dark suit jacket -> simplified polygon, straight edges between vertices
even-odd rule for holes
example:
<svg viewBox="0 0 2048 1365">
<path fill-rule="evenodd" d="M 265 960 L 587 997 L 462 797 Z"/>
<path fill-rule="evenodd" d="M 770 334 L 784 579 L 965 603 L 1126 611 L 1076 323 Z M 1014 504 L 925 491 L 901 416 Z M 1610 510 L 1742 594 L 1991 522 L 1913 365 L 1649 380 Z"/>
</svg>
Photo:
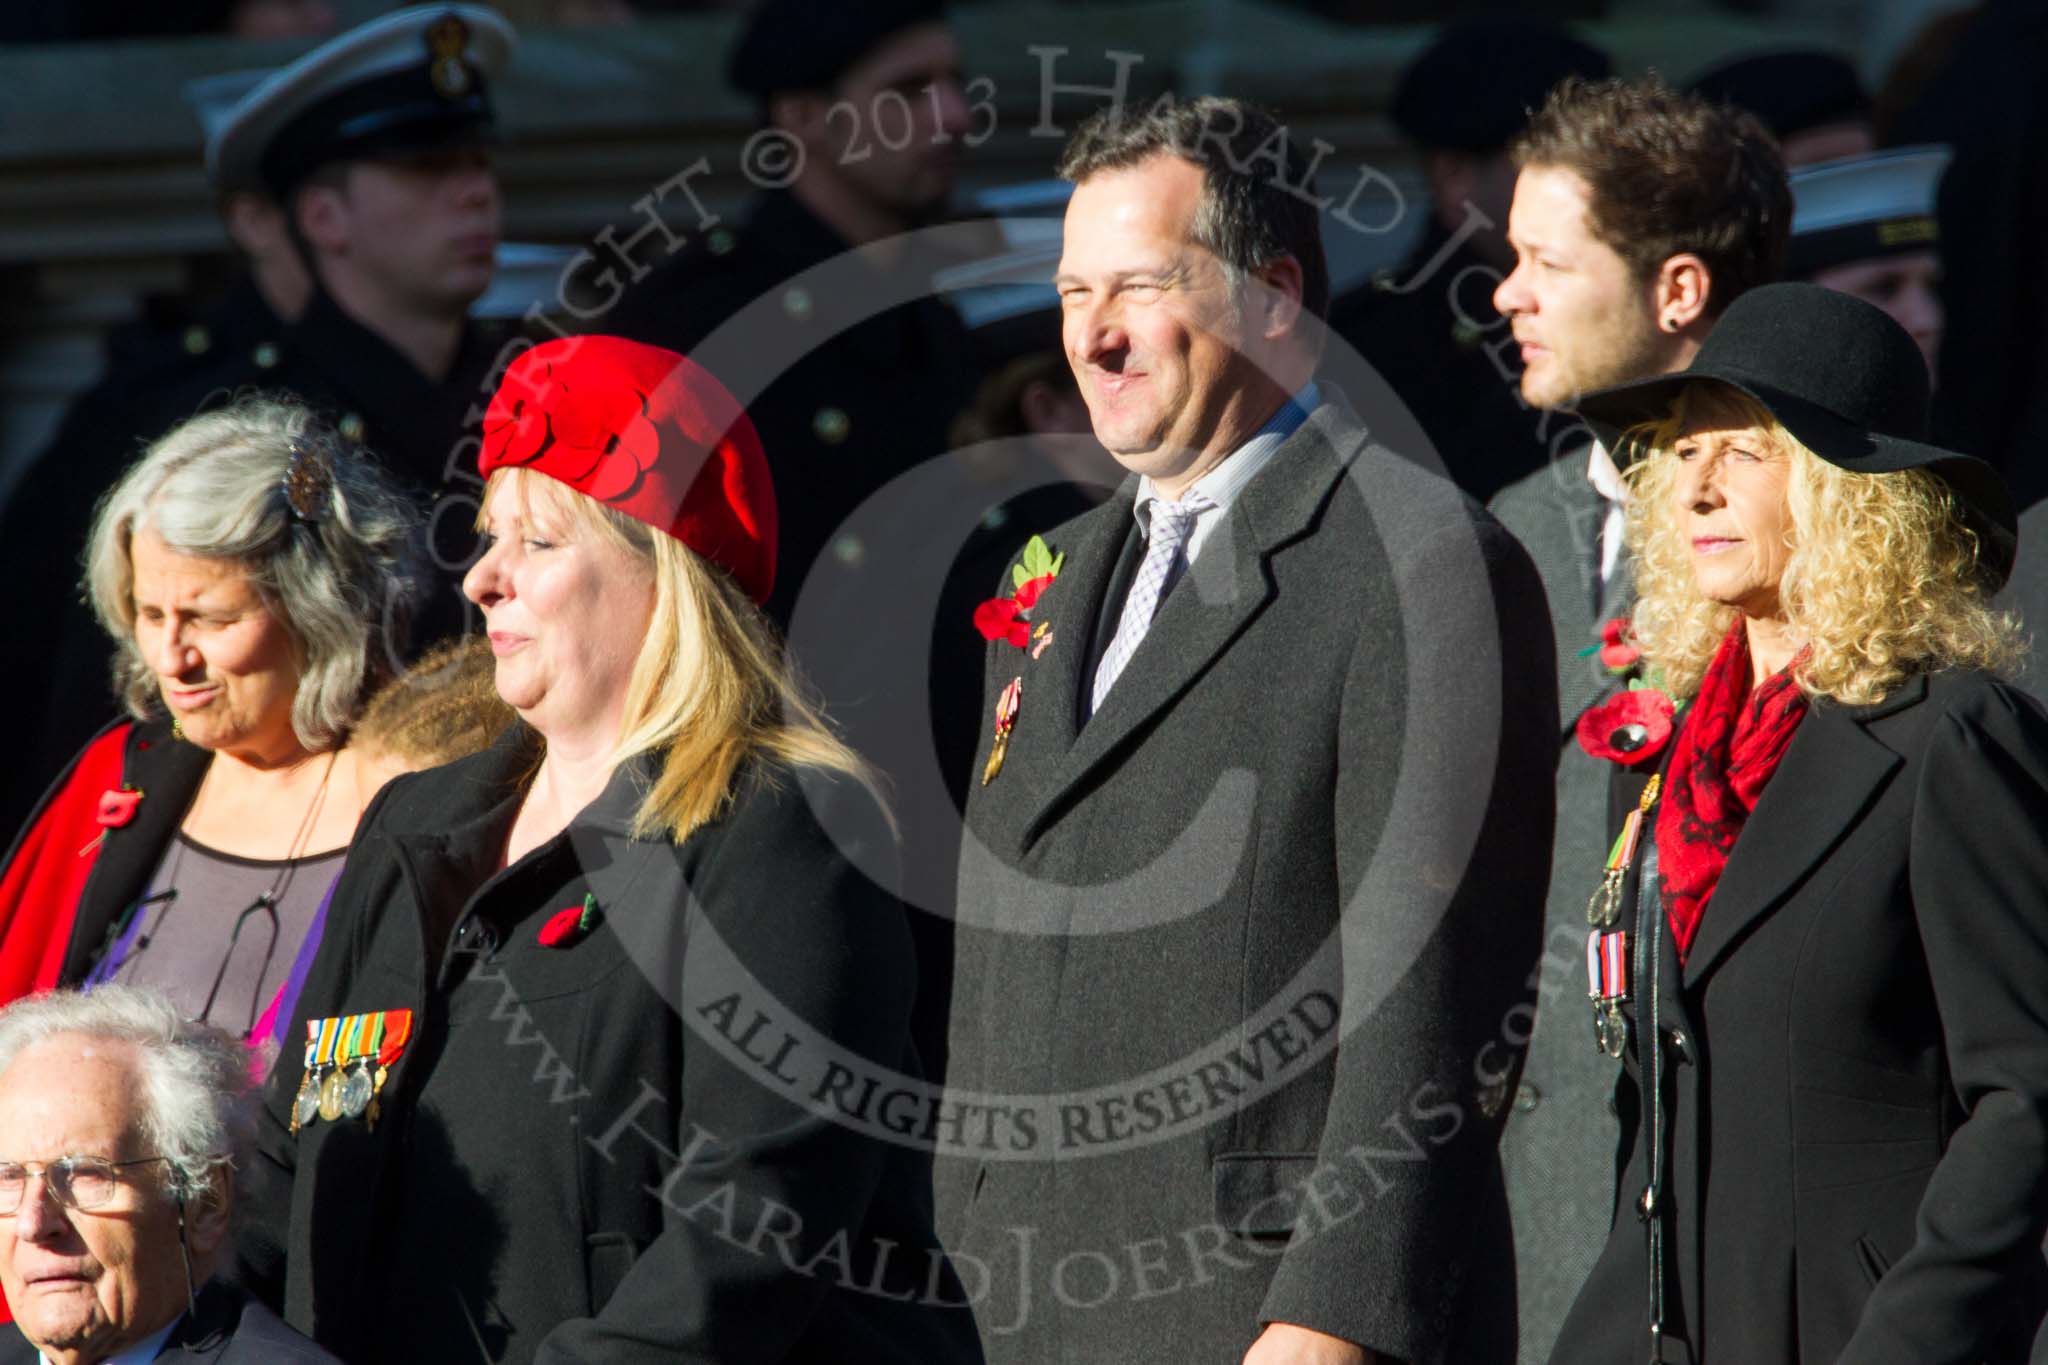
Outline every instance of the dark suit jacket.
<svg viewBox="0 0 2048 1365">
<path fill-rule="evenodd" d="M 2029 699 L 1976 673 L 1916 678 L 1873 707 L 1815 706 L 1802 723 L 1736 844 L 1682 970 L 1664 933 L 1657 1001 L 1669 1113 L 1668 1360 L 1734 1365 L 1972 1365 L 2023 1361 L 2048 1297 L 2040 1246 L 2048 1215 L 2048 816 L 2048 721 Z M 1558 1340 L 1557 1365 L 1634 1365 L 1647 1357 L 1646 1230 L 1634 1211 L 1647 1174 L 1635 1020 L 1622 1097 L 1630 1132 L 1613 1233 Z"/>
<path fill-rule="evenodd" d="M 1594 1047 L 1586 1011 L 1583 959 L 1587 901 L 1608 846 L 1609 764 L 1588 755 L 1576 742 L 1575 725 L 1585 710 L 1607 699 L 1621 682 L 1584 649 L 1599 642 L 1599 624 L 1627 612 L 1633 601 L 1627 555 L 1623 555 L 1596 611 L 1593 589 L 1607 504 L 1587 478 L 1588 448 L 1581 445 L 1500 493 L 1489 508 L 1530 554 L 1542 578 L 1555 637 L 1560 709 L 1556 827 L 1536 1014 L 1523 1073 L 1500 1146 L 1515 1237 L 1521 1365 L 1539 1365 L 1548 1359 L 1557 1331 L 1608 1237 L 1618 1135 L 1613 1096 L 1618 1065 Z"/>
<path fill-rule="evenodd" d="M 340 1365 L 338 1359 L 283 1324 L 270 1311 L 240 1291 L 217 1281 L 204 1286 L 198 1298 L 198 1315 L 183 1317 L 155 1359 L 159 1362 L 208 1362 L 212 1365 Z M 13 1322 L 0 1327 L 0 1365 L 37 1365 L 38 1351 Z"/>
<path fill-rule="evenodd" d="M 1083 726 L 1079 710 L 1137 557 L 1132 480 L 1104 506 L 1047 534 L 1069 560 L 1036 612 L 1052 632 L 1043 653 L 989 645 L 989 693 L 1020 677 L 1021 706 L 1002 771 L 972 791 L 961 871 L 951 1085 L 989 1114 L 941 1144 L 941 1229 L 968 1276 L 988 1272 L 979 1323 L 991 1362 L 1232 1361 L 1271 1319 L 1301 1324 L 1413 1361 L 1483 1365 L 1512 1357 L 1512 1284 L 1495 1126 L 1515 1057 L 1501 1035 L 1526 995 L 1548 858 L 1555 723 L 1549 633 L 1534 572 L 1513 540 L 1453 486 L 1370 443 L 1348 406 L 1322 404 L 1248 485 L 1161 610 L 1100 711 Z M 990 753 L 993 710 L 985 713 L 978 762 Z"/>
</svg>

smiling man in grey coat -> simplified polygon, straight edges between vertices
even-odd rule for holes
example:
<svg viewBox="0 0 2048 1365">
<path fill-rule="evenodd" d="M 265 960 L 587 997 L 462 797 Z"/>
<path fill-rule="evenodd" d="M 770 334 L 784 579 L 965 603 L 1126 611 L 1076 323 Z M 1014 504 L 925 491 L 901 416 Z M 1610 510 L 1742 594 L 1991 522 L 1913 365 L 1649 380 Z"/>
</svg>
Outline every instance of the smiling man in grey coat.
<svg viewBox="0 0 2048 1365">
<path fill-rule="evenodd" d="M 1512 1257 L 1495 1146 L 1540 929 L 1552 804 L 1554 674 L 1541 586 L 1520 547 L 1452 486 L 1377 444 L 1339 393 L 1315 385 L 1328 292 L 1314 191 L 1284 128 L 1248 105 L 1207 99 L 1099 117 L 1077 130 L 1060 166 L 1074 188 L 1058 276 L 1066 347 L 1100 440 L 1130 472 L 1115 498 L 1021 551 L 1017 574 L 976 617 L 989 639 L 985 717 L 962 860 L 949 1096 L 935 1114 L 943 1224 L 993 1365 L 1045 1362 L 1497 1362 L 1513 1357 Z"/>
</svg>

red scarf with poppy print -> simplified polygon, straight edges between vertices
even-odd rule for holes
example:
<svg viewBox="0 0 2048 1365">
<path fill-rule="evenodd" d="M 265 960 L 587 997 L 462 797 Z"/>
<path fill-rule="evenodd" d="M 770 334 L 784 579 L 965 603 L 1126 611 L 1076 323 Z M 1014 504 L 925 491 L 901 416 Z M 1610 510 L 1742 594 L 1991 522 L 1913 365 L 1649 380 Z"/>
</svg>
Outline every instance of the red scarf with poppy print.
<svg viewBox="0 0 2048 1365">
<path fill-rule="evenodd" d="M 1655 828 L 1663 901 L 1680 962 L 1684 962 L 1727 859 L 1763 789 L 1779 763 L 1808 707 L 1788 667 L 1750 688 L 1751 667 L 1745 626 L 1739 616 L 1716 652 L 1676 740 Z"/>
</svg>

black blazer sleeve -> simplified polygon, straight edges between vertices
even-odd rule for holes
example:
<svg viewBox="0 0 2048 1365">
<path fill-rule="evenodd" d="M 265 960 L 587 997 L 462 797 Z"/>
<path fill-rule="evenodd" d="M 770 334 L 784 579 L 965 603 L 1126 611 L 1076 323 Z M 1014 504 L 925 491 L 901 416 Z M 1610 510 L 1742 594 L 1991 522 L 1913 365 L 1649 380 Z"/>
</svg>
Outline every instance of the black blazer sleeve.
<svg viewBox="0 0 2048 1365">
<path fill-rule="evenodd" d="M 1261 1319 L 1305 1326 L 1410 1362 L 1441 1359 L 1457 1329 L 1451 1318 L 1473 1280 L 1511 1274 L 1496 1148 L 1498 1125 L 1477 1103 L 1490 1059 L 1496 1070 L 1540 947 L 1553 820 L 1557 724 L 1553 646 L 1541 584 L 1523 549 L 1493 522 L 1479 518 L 1436 535 L 1400 567 L 1403 622 L 1367 624 L 1352 660 L 1339 729 L 1337 844 L 1342 905 L 1343 1032 L 1309 1197 L 1328 1210 L 1327 1225 L 1290 1243 L 1262 1308 Z M 1363 761 L 1369 733 L 1393 725 L 1404 738 L 1398 774 Z M 1398 715 L 1386 708 L 1388 670 L 1406 673 Z"/>
<path fill-rule="evenodd" d="M 1872 1293 L 1840 1365 L 1965 1365 L 1986 1358 L 2007 1317 L 2010 1285 L 2025 1262 L 2038 1258 L 2048 1217 L 2048 837 L 2048 720 L 2009 689 L 1987 688 L 1972 694 L 1936 724 L 1916 791 L 1908 838 L 1912 904 L 1932 979 L 1955 1093 L 1967 1117 L 1954 1131 L 1922 1198 L 1913 1246 L 1884 1276 Z"/>
</svg>

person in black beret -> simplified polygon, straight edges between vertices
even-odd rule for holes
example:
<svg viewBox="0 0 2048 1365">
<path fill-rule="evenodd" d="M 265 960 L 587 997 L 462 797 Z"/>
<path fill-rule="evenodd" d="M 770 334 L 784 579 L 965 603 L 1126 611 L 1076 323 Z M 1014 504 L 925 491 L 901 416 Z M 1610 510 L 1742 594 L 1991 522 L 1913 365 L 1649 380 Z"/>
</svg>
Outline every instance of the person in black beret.
<svg viewBox="0 0 2048 1365">
<path fill-rule="evenodd" d="M 778 580 L 766 610 L 786 628 L 811 573 L 858 574 L 870 548 L 841 524 L 850 512 L 896 476 L 947 449 L 947 426 L 971 398 L 979 377 L 968 338 L 953 308 L 931 296 L 934 249 L 895 238 L 948 218 L 962 151 L 985 136 L 989 110 L 976 111 L 962 82 L 957 44 L 937 0 L 770 0 L 751 12 L 728 58 L 729 82 L 761 108 L 757 145 L 782 152 L 782 163 L 750 167 L 760 191 L 739 223 L 705 230 L 620 296 L 604 325 L 620 334 L 688 354 L 743 311 L 742 335 L 724 332 L 727 358 L 700 356 L 735 384 L 757 425 L 779 483 L 798 494 L 784 500 Z M 768 355 L 800 357 L 791 365 L 752 375 Z M 877 311 L 871 299 L 908 299 Z"/>
<path fill-rule="evenodd" d="M 1990 598 L 2014 569 L 2014 503 L 1991 465 L 1930 441 L 1928 373 L 1912 338 L 1870 303 L 1796 281 L 1758 287 L 1735 301 L 1686 369 L 1585 395 L 1577 407 L 1627 467 L 1638 598 L 1624 639 L 1651 683 L 1581 717 L 1577 739 L 1611 774 L 1613 852 L 1588 864 L 1586 1047 L 1612 1059 L 1623 1126 L 1610 1236 L 1553 1349 L 1556 1365 L 1909 1365 L 1950 1362 L 2020 1365 L 2048 1305 L 2048 1271 L 2039 1250 L 2048 1221 L 2048 880 L 2048 715 L 2003 680 L 2023 641 Z"/>
<path fill-rule="evenodd" d="M 1330 328 L 1384 378 L 1421 426 L 1449 478 L 1481 501 L 1546 461 L 1547 448 L 1539 436 L 1539 419 L 1514 396 L 1520 363 L 1491 299 L 1493 288 L 1514 264 L 1504 232 L 1517 173 L 1505 150 L 1552 87 L 1570 75 L 1596 79 L 1609 73 L 1609 58 L 1556 26 L 1533 20 L 1499 18 L 1451 26 L 1406 69 L 1395 92 L 1391 116 L 1422 158 L 1429 188 L 1428 223 L 1416 247 L 1403 262 L 1332 305 Z"/>
<path fill-rule="evenodd" d="M 1853 66 L 1839 55 L 1818 50 L 1796 49 L 1743 56 L 1717 66 L 1695 79 L 1686 89 L 1714 103 L 1731 104 L 1756 116 L 1778 140 L 1788 168 L 1867 153 L 1876 149 L 1871 100 Z"/>
</svg>

